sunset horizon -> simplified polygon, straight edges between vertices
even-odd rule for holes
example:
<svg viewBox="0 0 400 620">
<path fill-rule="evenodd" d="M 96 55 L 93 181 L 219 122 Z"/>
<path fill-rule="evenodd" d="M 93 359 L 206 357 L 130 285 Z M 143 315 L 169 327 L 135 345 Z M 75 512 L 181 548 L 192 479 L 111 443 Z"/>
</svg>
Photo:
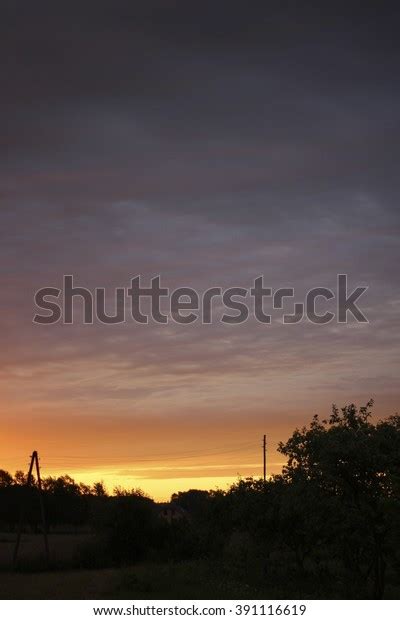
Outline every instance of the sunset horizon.
<svg viewBox="0 0 400 620">
<path fill-rule="evenodd" d="M 251 429 L 244 434 L 240 428 L 241 415 L 237 415 L 230 429 L 225 429 L 223 415 L 219 424 L 210 425 L 199 421 L 193 429 L 183 428 L 181 440 L 174 425 L 167 423 L 158 435 L 155 431 L 163 424 L 162 419 L 151 418 L 150 423 L 138 433 L 135 421 L 128 424 L 123 417 L 119 424 L 114 420 L 104 419 L 96 437 L 91 438 L 88 429 L 94 421 L 89 417 L 75 420 L 72 415 L 57 432 L 53 432 L 48 420 L 35 419 L 34 428 L 30 428 L 28 437 L 22 438 L 19 425 L 5 427 L 11 432 L 3 434 L 2 457 L 0 467 L 13 474 L 17 471 L 27 472 L 32 452 L 38 451 L 42 478 L 69 475 L 77 482 L 92 485 L 97 482 L 103 482 L 108 493 L 112 494 L 117 487 L 127 490 L 139 489 L 157 501 L 169 501 L 172 494 L 192 489 L 207 490 L 225 490 L 239 479 L 248 477 L 263 478 L 263 450 L 262 446 L 263 430 L 267 435 L 267 478 L 281 473 L 287 461 L 277 450 L 279 441 L 286 441 L 295 429 L 307 426 L 316 414 L 321 419 L 328 418 L 331 412 L 331 405 L 308 413 L 297 414 L 290 418 L 286 415 L 284 424 L 267 425 L 265 414 L 255 415 L 248 423 Z M 384 417 L 397 413 L 390 405 L 382 409 L 376 402 L 372 419 Z M 86 442 L 79 442 L 79 452 L 73 439 L 77 431 L 84 434 Z M 15 445 L 20 445 L 20 453 L 16 454 Z M 355 404 L 364 405 L 368 398 Z M 214 429 L 210 440 L 210 428 Z"/>
<path fill-rule="evenodd" d="M 326 617 L 369 616 L 371 600 L 391 602 L 400 594 L 400 279 L 400 136 L 399 41 L 400 7 L 375 3 L 259 2 L 132 0 L 69 2 L 0 0 L 2 91 L 0 99 L 0 429 L 0 615 L 2 598 L 82 601 L 80 606 L 59 605 L 39 618 L 97 615 L 152 615 L 134 611 L 141 599 L 194 601 L 191 606 L 152 614 L 179 617 L 208 599 L 199 615 L 249 615 Z M 9 608 L 4 616 L 32 615 L 34 606 Z M 94 607 L 96 599 L 123 600 L 119 606 Z M 309 606 L 313 599 L 331 601 L 326 607 Z M 214 600 L 232 601 L 219 609 Z"/>
</svg>

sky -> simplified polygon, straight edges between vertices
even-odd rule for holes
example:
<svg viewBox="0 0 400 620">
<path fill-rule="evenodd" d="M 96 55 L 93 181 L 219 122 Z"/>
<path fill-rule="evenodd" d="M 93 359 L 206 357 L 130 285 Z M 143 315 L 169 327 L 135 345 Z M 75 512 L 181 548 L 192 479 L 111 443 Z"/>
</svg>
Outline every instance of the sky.
<svg viewBox="0 0 400 620">
<path fill-rule="evenodd" d="M 315 414 L 328 415 L 332 404 L 363 403 L 373 396 L 378 418 L 399 411 L 400 330 L 398 173 L 400 112 L 398 9 L 369 3 L 327 7 L 312 3 L 255 2 L 248 6 L 237 2 L 98 2 L 94 3 L 2 2 L 0 24 L 2 92 L 0 102 L 0 343 L 0 469 L 25 469 L 32 449 L 39 452 L 44 476 L 68 473 L 85 482 L 103 479 L 107 486 L 140 487 L 159 500 L 187 488 L 224 488 L 239 476 L 262 475 L 262 435 L 268 436 L 268 473 L 278 473 L 284 461 L 275 447 Z M 144 284 L 159 274 L 167 287 L 190 286 L 201 292 L 210 287 L 249 286 L 259 274 L 273 288 L 293 286 L 300 297 L 312 286 L 334 287 L 338 273 L 347 273 L 350 286 L 369 286 L 360 304 L 370 322 L 283 325 L 277 320 L 266 326 L 251 318 L 242 325 L 158 324 L 83 325 L 78 316 L 74 325 L 33 325 L 35 291 L 46 286 L 61 287 L 64 274 L 73 274 L 76 284 L 90 288 L 105 287 L 112 305 L 112 291 L 140 273 Z"/>
</svg>

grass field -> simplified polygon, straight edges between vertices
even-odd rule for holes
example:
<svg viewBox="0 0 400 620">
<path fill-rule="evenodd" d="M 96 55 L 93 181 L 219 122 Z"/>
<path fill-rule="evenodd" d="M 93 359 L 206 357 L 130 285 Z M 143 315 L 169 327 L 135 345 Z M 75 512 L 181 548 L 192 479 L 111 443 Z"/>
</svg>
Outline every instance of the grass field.
<svg viewBox="0 0 400 620">
<path fill-rule="evenodd" d="M 40 573 L 1 573 L 0 590 L 0 598 L 5 599 L 160 599 L 175 598 L 179 599 L 202 598 L 250 598 L 256 593 L 242 584 L 227 583 L 221 574 L 219 579 L 206 574 L 206 568 L 199 563 L 184 563 L 172 565 L 146 564 L 137 566 L 133 568 L 119 569 L 44 572 Z"/>
<path fill-rule="evenodd" d="M 1 573 L 0 578 L 0 599 L 89 599 L 108 598 L 117 589 L 120 578 L 116 570 L 102 570 L 100 571 L 66 571 L 31 573 Z"/>
<path fill-rule="evenodd" d="M 135 566 L 118 569 L 106 569 L 76 570 L 77 560 L 82 548 L 90 544 L 91 538 L 89 534 L 49 534 L 52 570 L 46 572 L 45 565 L 43 537 L 39 535 L 26 534 L 22 536 L 19 554 L 19 571 L 12 571 L 12 560 L 16 534 L 0 534 L 0 598 L 44 599 L 151 598 L 222 598 L 237 597 L 240 591 L 243 597 L 255 594 L 255 590 L 226 576 L 216 568 L 212 570 L 203 562 L 186 562 L 173 564 L 143 563 Z"/>
<path fill-rule="evenodd" d="M 186 599 L 277 599 L 294 598 L 299 599 L 338 598 L 337 584 L 330 578 L 323 579 L 314 575 L 293 575 L 292 579 L 283 578 L 274 572 L 268 577 L 254 578 L 246 572 L 241 577 L 232 565 L 200 560 L 172 563 L 149 562 L 121 568 L 90 569 L 76 569 L 76 558 L 80 548 L 91 540 L 89 534 L 51 534 L 50 539 L 53 567 L 51 571 L 43 571 L 43 542 L 40 536 L 26 535 L 22 539 L 20 569 L 14 572 L 10 569 L 15 536 L 0 534 L 0 599 L 124 599 L 128 600 Z M 385 598 L 398 598 L 400 594 L 399 588 L 388 584 Z"/>
<path fill-rule="evenodd" d="M 90 535 L 83 533 L 68 533 L 64 534 L 58 533 L 49 535 L 49 545 L 51 552 L 52 565 L 56 567 L 70 567 L 74 565 L 78 553 L 82 546 L 90 541 Z M 20 568 L 28 570 L 39 570 L 45 568 L 44 543 L 42 535 L 22 534 L 18 556 L 18 561 Z M 12 566 L 13 554 L 15 545 L 16 535 L 8 533 L 0 533 L 0 570 L 10 570 Z"/>
<path fill-rule="evenodd" d="M 221 568 L 200 562 L 185 562 L 177 564 L 142 564 L 131 568 L 115 569 L 61 571 L 34 573 L 1 573 L 0 578 L 0 599 L 119 599 L 123 600 L 192 599 L 232 599 L 236 600 L 245 599 L 272 600 L 294 598 L 299 600 L 337 598 L 334 593 L 314 579 L 295 585 L 287 583 L 278 585 L 265 583 L 262 587 L 255 587 L 242 581 L 237 581 L 230 575 L 225 574 Z M 400 593 L 389 588 L 385 597 L 397 599 Z"/>
</svg>

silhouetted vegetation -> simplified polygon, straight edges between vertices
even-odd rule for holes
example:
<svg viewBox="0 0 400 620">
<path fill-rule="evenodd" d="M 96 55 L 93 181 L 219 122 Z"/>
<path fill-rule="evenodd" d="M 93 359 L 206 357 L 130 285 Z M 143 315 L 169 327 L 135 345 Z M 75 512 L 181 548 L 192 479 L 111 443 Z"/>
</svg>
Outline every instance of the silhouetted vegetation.
<svg viewBox="0 0 400 620">
<path fill-rule="evenodd" d="M 400 415 L 395 415 L 374 424 L 371 420 L 372 401 L 358 410 L 353 404 L 338 410 L 335 406 L 327 421 L 314 417 L 309 426 L 295 430 L 287 442 L 279 444 L 279 451 L 288 459 L 282 473 L 265 482 L 260 479 L 241 479 L 227 491 L 191 491 L 174 494 L 169 504 L 157 504 L 140 490 L 115 489 L 112 496 L 107 495 L 101 482 L 91 487 L 76 483 L 70 476 L 43 480 L 47 525 L 50 532 L 70 527 L 91 533 L 74 560 L 74 565 L 81 568 L 120 567 L 142 562 L 183 562 L 196 563 L 201 574 L 218 574 L 229 583 L 240 584 L 240 592 L 247 587 L 251 596 L 271 590 L 281 596 L 334 598 L 381 597 L 394 595 L 400 576 Z M 0 522 L 2 531 L 16 531 L 21 501 L 25 502 L 29 529 L 40 531 L 40 516 L 36 490 L 24 487 L 25 477 L 0 470 Z"/>
</svg>

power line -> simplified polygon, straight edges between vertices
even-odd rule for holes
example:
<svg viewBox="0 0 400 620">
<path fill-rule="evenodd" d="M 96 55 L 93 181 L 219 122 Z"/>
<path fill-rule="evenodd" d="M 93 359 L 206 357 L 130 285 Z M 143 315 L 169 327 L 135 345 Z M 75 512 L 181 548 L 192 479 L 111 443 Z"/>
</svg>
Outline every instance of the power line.
<svg viewBox="0 0 400 620">
<path fill-rule="evenodd" d="M 202 459 L 210 457 L 217 457 L 240 453 L 243 454 L 253 452 L 254 442 L 246 442 L 241 444 L 236 444 L 227 450 L 218 450 L 215 448 L 210 448 L 211 451 L 197 451 L 183 452 L 172 455 L 171 453 L 155 455 L 149 458 L 135 458 L 134 454 L 126 455 L 105 455 L 103 454 L 99 457 L 95 455 L 82 454 L 82 455 L 73 454 L 49 456 L 45 460 L 46 467 L 51 468 L 63 469 L 93 466 L 121 465 L 130 464 L 133 466 L 144 463 L 175 462 L 179 464 L 180 461 L 185 460 Z M 266 479 L 266 434 L 263 437 L 263 472 L 264 482 Z M 224 467 L 253 467 L 253 464 L 226 463 Z M 19 460 L 26 457 L 7 457 L 7 459 Z"/>
<path fill-rule="evenodd" d="M 171 453 L 163 454 L 156 454 L 152 459 L 138 459 L 142 461 L 152 461 L 155 459 L 164 459 L 189 458 L 203 456 L 208 456 L 238 452 L 254 446 L 253 442 L 247 442 L 242 444 L 236 445 L 228 450 L 218 450 L 218 448 L 209 448 L 213 452 L 206 451 L 200 452 L 196 451 L 182 452 L 172 455 Z M 56 459 L 58 460 L 73 459 L 88 459 L 95 458 L 91 455 L 85 454 L 71 454 L 63 455 L 57 454 L 59 455 L 50 456 L 47 458 L 52 460 Z M 125 455 L 106 455 L 102 454 L 102 458 L 114 460 L 117 459 L 130 459 L 135 458 L 133 454 Z M 24 454 L 16 456 L 8 456 L 3 460 L 16 460 L 25 458 Z"/>
<path fill-rule="evenodd" d="M 120 462 L 126 460 L 130 460 L 135 463 L 154 462 L 161 460 L 164 461 L 179 461 L 179 460 L 232 454 L 242 452 L 251 448 L 255 444 L 246 444 L 241 447 L 229 450 L 225 450 L 214 452 L 204 452 L 182 453 L 174 455 L 155 455 L 154 457 L 143 459 L 137 459 L 134 455 L 114 456 L 101 456 L 102 462 Z M 60 461 L 64 462 L 68 461 L 72 463 L 74 459 L 85 461 L 90 460 L 96 460 L 98 457 L 90 455 L 60 455 L 52 457 L 46 457 L 46 463 Z"/>
</svg>

